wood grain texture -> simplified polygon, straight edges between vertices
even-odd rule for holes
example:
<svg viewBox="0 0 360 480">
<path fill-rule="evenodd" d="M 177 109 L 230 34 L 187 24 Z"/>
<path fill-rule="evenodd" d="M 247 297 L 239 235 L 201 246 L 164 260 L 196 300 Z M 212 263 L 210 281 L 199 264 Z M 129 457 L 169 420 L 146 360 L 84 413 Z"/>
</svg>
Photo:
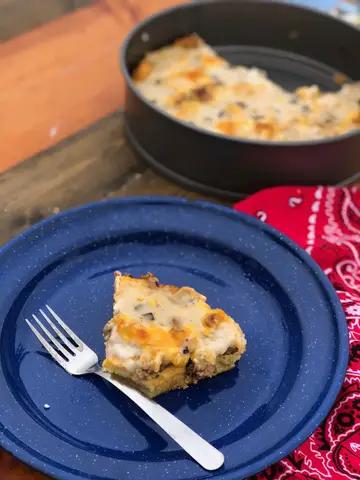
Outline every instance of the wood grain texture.
<svg viewBox="0 0 360 480">
<path fill-rule="evenodd" d="M 86 127 L 120 108 L 123 103 L 124 86 L 118 59 L 120 46 L 125 36 L 137 22 L 146 16 L 166 6 L 182 3 L 182 0 L 98 0 L 96 3 L 59 18 L 25 34 L 0 44 L 0 172 L 24 159 L 55 144 L 61 140 Z"/>
<path fill-rule="evenodd" d="M 0 176 L 0 222 L 2 226 L 0 233 L 0 245 L 32 224 L 58 211 L 92 201 L 106 198 L 109 193 L 118 190 L 134 174 L 140 172 L 144 169 L 137 161 L 125 142 L 122 133 L 122 114 L 118 113 L 100 122 L 86 131 L 41 154 L 24 162 Z"/>
<path fill-rule="evenodd" d="M 6 242 L 29 226 L 62 210 L 93 201 L 120 196 L 157 195 L 186 196 L 190 198 L 208 198 L 185 190 L 159 177 L 139 163 L 126 143 L 123 132 L 123 114 L 118 112 L 103 120 L 85 131 L 78 134 L 56 146 L 23 162 L 0 176 L 0 245 Z"/>
<path fill-rule="evenodd" d="M 0 148 L 1 168 L 4 169 L 29 156 L 48 147 L 115 110 L 121 105 L 122 97 L 121 78 L 117 63 L 117 53 L 119 45 L 119 24 L 109 12 L 99 3 L 47 24 L 30 33 L 16 38 L 0 46 L 0 131 Z M 129 18 L 123 17 L 123 28 L 129 29 L 131 25 Z"/>
<path fill-rule="evenodd" d="M 118 189 L 108 194 L 107 198 L 119 197 L 138 196 L 140 195 L 171 196 L 185 197 L 191 199 L 195 199 L 211 201 L 230 205 L 231 204 L 225 201 L 221 202 L 213 197 L 197 193 L 192 192 L 170 182 L 154 173 L 154 172 L 148 169 L 143 172 L 136 173 L 128 179 L 126 183 Z"/>
<path fill-rule="evenodd" d="M 0 0 L 0 42 L 7 40 L 14 36 L 35 28 L 64 14 L 75 10 L 80 7 L 87 6 L 97 0 Z"/>
<path fill-rule="evenodd" d="M 106 4 L 111 10 L 117 19 L 120 21 L 124 14 L 124 7 L 128 13 L 131 17 L 134 22 L 137 23 L 141 20 L 151 15 L 157 11 L 171 7 L 182 3 L 186 3 L 186 0 L 156 0 L 156 2 L 153 0 L 142 1 L 138 0 L 105 0 Z"/>
</svg>

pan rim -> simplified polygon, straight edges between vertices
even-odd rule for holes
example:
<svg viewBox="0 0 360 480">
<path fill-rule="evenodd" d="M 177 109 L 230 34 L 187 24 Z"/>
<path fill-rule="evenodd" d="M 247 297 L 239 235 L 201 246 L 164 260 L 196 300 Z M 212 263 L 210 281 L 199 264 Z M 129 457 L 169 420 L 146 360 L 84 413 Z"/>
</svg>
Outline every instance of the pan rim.
<svg viewBox="0 0 360 480">
<path fill-rule="evenodd" d="M 234 143 L 253 145 L 263 147 L 274 147 L 281 148 L 296 147 L 305 148 L 320 145 L 329 145 L 346 140 L 350 138 L 360 136 L 360 128 L 332 137 L 318 139 L 298 141 L 275 141 L 257 140 L 240 137 L 236 137 L 207 130 L 172 116 L 164 110 L 150 102 L 138 89 L 133 81 L 126 62 L 126 54 L 128 50 L 129 44 L 136 34 L 157 18 L 163 17 L 175 11 L 186 9 L 195 8 L 199 6 L 199 2 L 191 2 L 166 8 L 147 17 L 136 25 L 125 38 L 120 48 L 120 65 L 127 87 L 131 89 L 132 93 L 150 109 L 176 125 L 187 128 L 195 133 L 212 138 Z M 342 24 L 360 34 L 358 29 L 344 20 L 335 18 L 316 9 L 308 6 L 302 6 L 288 3 L 285 1 L 271 1 L 271 5 L 280 5 L 297 10 L 306 10 L 310 12 Z M 202 0 L 201 5 L 224 4 L 239 3 L 237 0 Z M 261 3 L 265 4 L 270 3 L 263 0 L 242 0 L 242 3 Z"/>
</svg>

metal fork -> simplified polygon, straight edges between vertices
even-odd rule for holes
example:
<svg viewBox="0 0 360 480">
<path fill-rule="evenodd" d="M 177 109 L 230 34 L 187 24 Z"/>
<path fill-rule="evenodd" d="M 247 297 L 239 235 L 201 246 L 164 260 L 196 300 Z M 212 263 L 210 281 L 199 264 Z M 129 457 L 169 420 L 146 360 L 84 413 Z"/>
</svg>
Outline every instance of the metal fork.
<svg viewBox="0 0 360 480">
<path fill-rule="evenodd" d="M 43 324 L 35 314 L 31 316 L 45 336 L 43 336 L 27 318 L 26 322 L 41 343 L 58 364 L 64 368 L 71 375 L 95 374 L 108 381 L 125 394 L 145 412 L 196 461 L 204 468 L 208 470 L 214 470 L 220 468 L 224 462 L 224 457 L 222 453 L 207 442 L 164 408 L 137 390 L 116 379 L 110 374 L 102 370 L 98 363 L 98 357 L 95 352 L 88 347 L 61 319 L 47 304 L 46 312 L 40 309 L 40 313 L 47 326 Z"/>
</svg>

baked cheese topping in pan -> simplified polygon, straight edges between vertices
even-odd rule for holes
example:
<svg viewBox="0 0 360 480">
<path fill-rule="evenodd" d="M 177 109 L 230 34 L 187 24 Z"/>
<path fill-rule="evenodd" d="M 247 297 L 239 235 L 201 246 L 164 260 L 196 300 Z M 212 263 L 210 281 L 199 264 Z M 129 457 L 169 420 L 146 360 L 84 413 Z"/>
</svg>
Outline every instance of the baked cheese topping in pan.
<svg viewBox="0 0 360 480">
<path fill-rule="evenodd" d="M 321 92 L 317 85 L 300 87 L 293 92 L 287 91 L 270 80 L 265 72 L 256 68 L 249 68 L 242 66 L 233 66 L 221 57 L 199 37 L 195 34 L 178 40 L 173 44 L 147 54 L 133 72 L 133 80 L 140 92 L 149 100 L 173 116 L 207 130 L 227 135 L 252 139 L 282 141 L 298 141 L 333 137 L 360 128 L 360 82 L 346 83 L 336 92 Z"/>
</svg>

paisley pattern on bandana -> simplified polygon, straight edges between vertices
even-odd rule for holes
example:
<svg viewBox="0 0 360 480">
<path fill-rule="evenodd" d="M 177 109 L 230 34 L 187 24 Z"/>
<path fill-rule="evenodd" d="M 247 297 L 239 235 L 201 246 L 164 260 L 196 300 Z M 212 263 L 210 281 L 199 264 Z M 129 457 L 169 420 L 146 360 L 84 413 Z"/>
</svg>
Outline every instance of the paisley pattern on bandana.
<svg viewBox="0 0 360 480">
<path fill-rule="evenodd" d="M 360 479 L 360 189 L 354 188 L 342 189 L 319 187 L 280 187 L 259 192 L 246 200 L 235 205 L 236 209 L 254 216 L 274 226 L 302 246 L 321 266 L 336 290 L 345 312 L 349 331 L 350 353 L 349 364 L 344 385 L 332 410 L 319 428 L 313 433 L 311 437 L 290 455 L 249 480 L 349 480 Z"/>
</svg>

